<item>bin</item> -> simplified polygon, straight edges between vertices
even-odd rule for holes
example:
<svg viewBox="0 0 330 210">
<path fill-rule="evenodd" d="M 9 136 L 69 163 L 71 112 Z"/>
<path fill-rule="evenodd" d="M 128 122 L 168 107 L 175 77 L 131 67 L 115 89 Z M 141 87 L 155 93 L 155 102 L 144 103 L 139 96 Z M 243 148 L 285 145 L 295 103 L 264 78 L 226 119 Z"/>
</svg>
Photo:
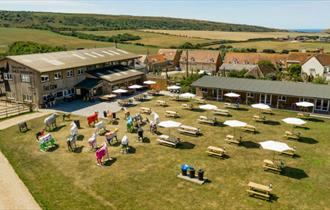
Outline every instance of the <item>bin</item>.
<svg viewBox="0 0 330 210">
<path fill-rule="evenodd" d="M 114 111 L 112 114 L 112 118 L 115 119 L 116 119 L 116 113 Z"/>
<path fill-rule="evenodd" d="M 105 111 L 103 111 L 103 114 L 104 118 L 107 118 L 107 112 Z"/>
<path fill-rule="evenodd" d="M 199 169 L 198 172 L 198 179 L 201 181 L 205 180 L 204 179 L 204 173 L 203 169 Z"/>
<path fill-rule="evenodd" d="M 183 164 L 182 166 L 181 164 L 181 172 L 183 176 L 187 176 L 187 171 L 189 167 L 187 164 Z"/>
<path fill-rule="evenodd" d="M 195 169 L 191 167 L 189 170 L 189 177 L 191 178 L 195 178 Z"/>
</svg>

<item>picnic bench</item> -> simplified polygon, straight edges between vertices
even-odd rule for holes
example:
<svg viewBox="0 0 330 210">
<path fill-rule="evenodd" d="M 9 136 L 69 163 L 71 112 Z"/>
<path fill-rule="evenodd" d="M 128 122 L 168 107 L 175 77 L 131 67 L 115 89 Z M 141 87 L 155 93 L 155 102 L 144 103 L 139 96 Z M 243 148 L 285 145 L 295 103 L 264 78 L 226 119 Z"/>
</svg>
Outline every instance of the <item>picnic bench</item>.
<svg viewBox="0 0 330 210">
<path fill-rule="evenodd" d="M 238 109 L 239 108 L 239 104 L 229 103 L 225 103 L 224 106 L 226 108 L 234 109 Z"/>
<path fill-rule="evenodd" d="M 239 145 L 241 143 L 242 139 L 241 135 L 239 138 L 236 138 L 232 135 L 226 135 L 225 140 L 227 143 L 231 144 L 231 143 Z"/>
<path fill-rule="evenodd" d="M 118 104 L 123 107 L 132 105 L 133 103 L 134 102 L 130 99 L 126 100 L 120 100 L 119 99 Z"/>
<path fill-rule="evenodd" d="M 152 112 L 151 108 L 147 107 L 141 107 L 140 110 L 142 113 L 150 115 Z"/>
<path fill-rule="evenodd" d="M 245 131 L 256 133 L 257 131 L 256 127 L 252 125 L 247 125 L 241 128 L 244 132 Z"/>
<path fill-rule="evenodd" d="M 205 116 L 199 116 L 198 121 L 199 123 L 210 124 L 214 126 L 214 124 L 215 126 L 217 122 L 216 118 L 214 118 L 212 119 Z"/>
<path fill-rule="evenodd" d="M 266 121 L 266 117 L 265 116 L 255 115 L 254 114 L 253 119 L 254 121 L 259 122 L 265 122 Z"/>
<path fill-rule="evenodd" d="M 178 113 L 175 111 L 171 111 L 167 110 L 165 113 L 165 116 L 168 117 L 179 118 L 180 117 Z"/>
<path fill-rule="evenodd" d="M 166 101 L 161 100 L 157 100 L 156 103 L 156 105 L 165 107 L 169 105 L 167 104 Z"/>
<path fill-rule="evenodd" d="M 183 134 L 192 135 L 193 135 L 197 136 L 201 134 L 201 130 L 198 128 L 197 128 L 190 126 L 185 125 L 181 125 L 178 129 L 179 132 Z"/>
<path fill-rule="evenodd" d="M 294 148 L 293 150 L 287 150 L 279 153 L 282 155 L 285 155 L 293 157 L 296 155 Z"/>
<path fill-rule="evenodd" d="M 224 158 L 224 157 L 226 153 L 226 152 L 225 148 L 217 147 L 213 146 L 209 146 L 207 149 L 206 153 L 211 156 L 220 157 L 220 158 Z"/>
<path fill-rule="evenodd" d="M 207 102 L 202 98 L 195 97 L 197 98 L 194 99 L 196 103 L 200 104 L 204 104 Z"/>
<path fill-rule="evenodd" d="M 147 93 L 150 95 L 154 96 L 159 95 L 160 92 L 157 90 L 149 90 Z"/>
<path fill-rule="evenodd" d="M 181 141 L 177 138 L 168 136 L 169 135 L 160 135 L 159 137 L 158 135 L 157 142 L 162 145 L 174 147 L 176 148 L 180 142 Z"/>
<path fill-rule="evenodd" d="M 191 104 L 181 104 L 182 109 L 193 110 L 193 105 Z"/>
<path fill-rule="evenodd" d="M 273 115 L 273 113 L 272 109 L 266 109 L 261 112 L 265 114 Z"/>
<path fill-rule="evenodd" d="M 179 101 L 180 100 L 179 95 L 171 95 L 170 98 L 170 100 L 175 101 Z"/>
<path fill-rule="evenodd" d="M 230 116 L 229 110 L 223 109 L 216 109 L 213 111 L 215 115 Z"/>
<path fill-rule="evenodd" d="M 298 112 L 297 115 L 299 117 L 307 118 L 310 117 L 310 113 L 304 112 Z"/>
<path fill-rule="evenodd" d="M 146 99 L 145 95 L 138 95 L 133 97 L 135 101 L 144 101 Z"/>
<path fill-rule="evenodd" d="M 298 132 L 285 131 L 284 138 L 285 136 L 288 140 L 289 139 L 299 140 L 301 136 L 301 134 L 302 133 Z"/>
<path fill-rule="evenodd" d="M 275 161 L 270 160 L 266 159 L 264 160 L 263 161 L 263 167 L 265 171 L 270 171 L 278 173 L 281 173 L 283 170 L 285 166 L 283 162 L 279 160 Z"/>
<path fill-rule="evenodd" d="M 255 183 L 253 182 L 249 182 L 247 191 L 249 195 L 249 196 L 253 196 L 264 199 L 269 200 L 271 199 L 271 193 L 272 189 L 271 186 L 267 186 L 260 184 Z"/>
<path fill-rule="evenodd" d="M 109 94 L 107 95 L 103 95 L 98 98 L 102 101 L 109 101 L 113 100 L 118 96 L 114 94 Z"/>
</svg>

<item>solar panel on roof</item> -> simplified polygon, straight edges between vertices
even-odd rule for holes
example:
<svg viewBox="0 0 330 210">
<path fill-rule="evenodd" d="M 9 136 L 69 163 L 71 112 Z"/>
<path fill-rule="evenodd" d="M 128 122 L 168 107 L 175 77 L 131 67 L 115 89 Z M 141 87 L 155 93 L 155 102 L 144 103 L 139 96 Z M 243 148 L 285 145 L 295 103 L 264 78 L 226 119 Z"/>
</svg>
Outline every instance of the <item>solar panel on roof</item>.
<svg viewBox="0 0 330 210">
<path fill-rule="evenodd" d="M 96 58 L 98 57 L 89 53 L 84 53 L 84 54 L 94 58 Z"/>
<path fill-rule="evenodd" d="M 102 51 L 102 52 L 111 56 L 115 55 L 111 53 L 106 51 Z"/>
<path fill-rule="evenodd" d="M 80 55 L 76 54 L 73 54 L 71 55 L 80 59 L 85 60 L 86 58 Z"/>
<path fill-rule="evenodd" d="M 117 51 L 122 52 L 124 54 L 129 54 L 129 53 L 123 50 L 119 49 L 117 49 Z"/>
<path fill-rule="evenodd" d="M 107 51 L 116 55 L 120 55 L 120 53 L 113 51 L 109 50 Z"/>
<path fill-rule="evenodd" d="M 93 54 L 100 57 L 104 57 L 105 56 L 96 52 L 90 52 Z"/>
</svg>

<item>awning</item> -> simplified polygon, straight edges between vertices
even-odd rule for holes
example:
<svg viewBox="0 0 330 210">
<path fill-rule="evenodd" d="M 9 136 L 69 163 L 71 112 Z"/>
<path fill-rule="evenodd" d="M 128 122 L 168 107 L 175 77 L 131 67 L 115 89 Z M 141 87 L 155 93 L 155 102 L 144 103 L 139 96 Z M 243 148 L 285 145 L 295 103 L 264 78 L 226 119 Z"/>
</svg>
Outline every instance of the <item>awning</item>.
<svg viewBox="0 0 330 210">
<path fill-rule="evenodd" d="M 75 84 L 75 88 L 87 89 L 88 90 L 95 88 L 102 83 L 102 80 L 99 79 L 87 78 L 85 79 L 76 85 Z"/>
</svg>

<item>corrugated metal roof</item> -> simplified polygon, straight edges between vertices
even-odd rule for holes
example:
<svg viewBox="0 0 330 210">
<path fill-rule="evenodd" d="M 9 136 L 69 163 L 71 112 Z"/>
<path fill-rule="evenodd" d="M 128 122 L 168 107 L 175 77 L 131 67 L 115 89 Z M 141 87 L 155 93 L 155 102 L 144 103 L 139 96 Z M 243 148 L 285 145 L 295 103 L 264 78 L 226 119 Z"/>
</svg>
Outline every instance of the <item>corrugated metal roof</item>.
<svg viewBox="0 0 330 210">
<path fill-rule="evenodd" d="M 103 69 L 87 71 L 86 73 L 87 73 L 93 76 L 110 82 L 114 82 L 132 77 L 136 76 L 140 76 L 144 74 L 143 72 L 123 66 L 112 66 Z"/>
<path fill-rule="evenodd" d="M 222 77 L 204 76 L 204 77 L 194 82 L 191 86 L 198 87 L 211 88 L 215 88 L 235 91 L 239 91 L 261 93 L 266 93 L 278 95 L 295 96 L 300 97 L 311 98 L 315 98 L 330 99 L 330 86 L 328 85 L 305 83 L 282 81 L 259 80 L 253 79 L 230 78 Z"/>
<path fill-rule="evenodd" d="M 131 53 L 127 52 L 123 50 L 110 47 L 112 48 L 96 48 L 79 50 L 58 52 L 46 53 L 35 54 L 12 56 L 8 56 L 6 57 L 31 68 L 37 71 L 42 72 L 46 72 L 65 69 L 75 68 L 83 66 L 93 65 L 107 62 L 125 60 L 138 58 L 141 56 Z"/>
</svg>

